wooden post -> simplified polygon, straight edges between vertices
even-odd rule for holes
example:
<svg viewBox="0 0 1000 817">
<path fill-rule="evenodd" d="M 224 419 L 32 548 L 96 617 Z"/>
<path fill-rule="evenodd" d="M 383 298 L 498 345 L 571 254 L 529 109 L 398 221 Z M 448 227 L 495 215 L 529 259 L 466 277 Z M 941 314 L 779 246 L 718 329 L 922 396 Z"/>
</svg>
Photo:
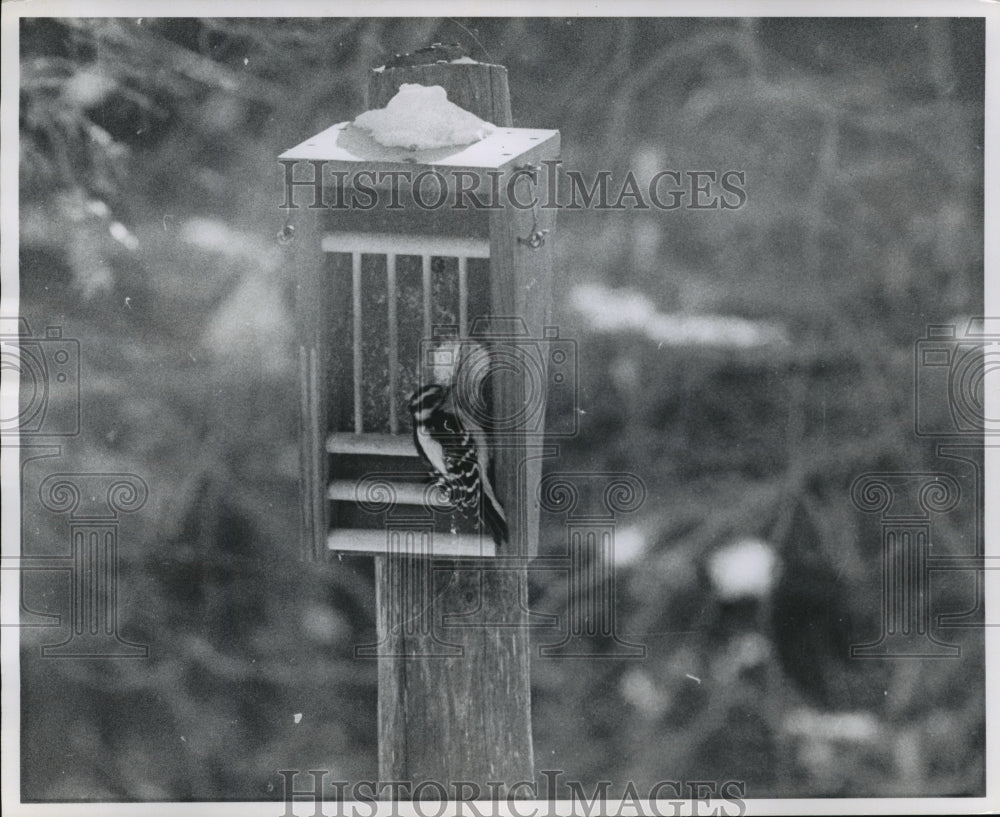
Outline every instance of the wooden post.
<svg viewBox="0 0 1000 817">
<path fill-rule="evenodd" d="M 413 787 L 430 780 L 442 784 L 448 797 L 455 797 L 454 783 L 462 781 L 477 785 L 484 796 L 490 795 L 487 783 L 511 784 L 534 778 L 531 728 L 529 646 L 526 616 L 520 601 L 527 585 L 524 564 L 507 569 L 482 569 L 436 558 L 432 564 L 434 600 L 407 593 L 407 577 L 422 569 L 421 558 L 408 555 L 379 555 L 375 557 L 379 641 L 378 702 L 380 780 L 409 782 Z M 369 89 L 369 108 L 384 107 L 404 82 L 443 86 L 453 102 L 500 127 L 513 126 L 505 68 L 500 66 L 460 63 L 387 68 L 372 74 Z M 514 264 L 492 260 L 491 275 L 514 275 Z M 428 784 L 416 796 L 439 799 L 442 790 Z M 516 242 L 512 227 L 502 231 L 502 242 Z M 513 485 L 517 474 L 506 473 L 497 481 Z M 534 292 L 538 303 L 548 304 L 548 292 Z M 500 307 L 513 310 L 525 304 L 509 303 Z M 505 256 L 515 251 L 507 246 Z"/>
</svg>

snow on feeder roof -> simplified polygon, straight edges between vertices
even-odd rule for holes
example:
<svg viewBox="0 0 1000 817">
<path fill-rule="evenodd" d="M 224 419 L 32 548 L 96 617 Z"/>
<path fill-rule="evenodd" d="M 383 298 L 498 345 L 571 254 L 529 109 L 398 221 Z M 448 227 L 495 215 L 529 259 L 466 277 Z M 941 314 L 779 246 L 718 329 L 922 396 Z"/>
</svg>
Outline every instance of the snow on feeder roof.
<svg viewBox="0 0 1000 817">
<path fill-rule="evenodd" d="M 496 127 L 449 101 L 444 87 L 404 83 L 385 108 L 367 111 L 356 118 L 352 124 L 367 131 L 374 141 L 386 147 L 401 147 L 413 150 L 429 149 L 468 144 L 480 141 L 494 132 Z"/>
<path fill-rule="evenodd" d="M 368 111 L 350 122 L 336 124 L 282 153 L 278 161 L 323 161 L 327 172 L 353 171 L 361 167 L 376 174 L 435 167 L 448 172 L 504 170 L 536 165 L 540 160 L 559 154 L 559 132 L 555 130 L 503 127 L 485 121 L 450 101 L 443 86 L 403 83 L 384 108 Z M 377 186 L 384 184 L 380 176 L 371 182 Z M 448 63 L 425 68 L 448 68 Z"/>
</svg>

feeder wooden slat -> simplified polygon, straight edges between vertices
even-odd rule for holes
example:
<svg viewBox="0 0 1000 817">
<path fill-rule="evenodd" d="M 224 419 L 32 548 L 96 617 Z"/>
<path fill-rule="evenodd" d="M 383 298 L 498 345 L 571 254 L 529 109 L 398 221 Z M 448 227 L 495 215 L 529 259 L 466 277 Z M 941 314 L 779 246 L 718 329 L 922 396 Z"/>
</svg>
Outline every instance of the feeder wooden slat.
<svg viewBox="0 0 1000 817">
<path fill-rule="evenodd" d="M 496 557 L 495 543 L 488 537 L 475 534 L 456 534 L 435 532 L 432 536 L 429 552 L 407 551 L 407 557 L 419 556 L 437 558 L 471 558 Z M 387 555 L 389 551 L 387 535 L 401 533 L 405 535 L 410 532 L 419 541 L 422 535 L 426 535 L 426 531 L 399 531 L 391 529 L 348 529 L 340 528 L 330 532 L 327 539 L 327 548 L 334 551 L 349 551 Z"/>
<path fill-rule="evenodd" d="M 440 510 L 453 510 L 453 505 L 442 498 L 438 498 L 435 491 L 428 491 L 426 484 L 400 481 L 390 482 L 393 499 L 395 504 L 428 507 Z M 359 482 L 355 480 L 341 479 L 335 479 L 330 482 L 327 489 L 327 496 L 329 500 L 348 502 L 357 502 L 359 498 Z"/>
<path fill-rule="evenodd" d="M 325 446 L 327 453 L 347 455 L 364 455 L 414 458 L 418 456 L 410 435 L 396 435 L 376 433 L 354 434 L 347 432 L 335 432 L 327 436 Z"/>
<path fill-rule="evenodd" d="M 490 243 L 488 239 L 457 236 L 351 232 L 326 233 L 322 239 L 322 249 L 326 252 L 338 252 L 383 255 L 389 252 L 399 255 L 410 255 L 435 257 L 490 258 Z"/>
</svg>

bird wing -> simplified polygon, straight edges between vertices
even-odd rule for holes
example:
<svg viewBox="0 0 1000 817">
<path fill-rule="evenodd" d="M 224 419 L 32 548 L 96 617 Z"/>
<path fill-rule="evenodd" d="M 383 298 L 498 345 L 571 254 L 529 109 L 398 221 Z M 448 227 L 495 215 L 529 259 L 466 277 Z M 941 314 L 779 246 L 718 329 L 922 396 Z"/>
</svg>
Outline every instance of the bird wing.
<svg viewBox="0 0 1000 817">
<path fill-rule="evenodd" d="M 475 468 L 475 493 L 469 497 L 469 502 L 479 504 L 479 493 L 480 487 L 483 495 L 482 513 L 493 532 L 498 544 L 507 541 L 509 535 L 505 512 L 494 491 L 491 480 L 490 467 L 490 446 L 485 430 L 463 412 L 459 412 L 458 419 L 472 445 L 467 457 L 471 461 L 471 467 Z"/>
<path fill-rule="evenodd" d="M 437 473 L 444 476 L 449 473 L 443 444 L 429 429 L 423 426 L 417 426 L 414 433 L 417 440 L 417 449 Z"/>
</svg>

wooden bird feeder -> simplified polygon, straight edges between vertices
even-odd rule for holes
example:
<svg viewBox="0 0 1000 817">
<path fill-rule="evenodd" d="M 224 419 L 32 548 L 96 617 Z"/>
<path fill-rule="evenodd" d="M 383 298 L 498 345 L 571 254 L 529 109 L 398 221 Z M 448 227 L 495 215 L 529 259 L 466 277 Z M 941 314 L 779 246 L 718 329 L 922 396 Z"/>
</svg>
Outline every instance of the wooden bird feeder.
<svg viewBox="0 0 1000 817">
<path fill-rule="evenodd" d="M 549 325 L 554 210 L 532 205 L 531 169 L 559 156 L 558 131 L 513 128 L 505 68 L 462 60 L 441 62 L 432 47 L 371 72 L 368 109 L 383 109 L 404 82 L 445 88 L 449 100 L 498 128 L 490 136 L 472 144 L 428 150 L 383 147 L 345 124 L 335 125 L 281 155 L 287 179 L 321 179 L 326 189 L 295 187 L 304 205 L 290 260 L 296 275 L 301 415 L 302 536 L 306 559 L 322 559 L 339 550 L 374 553 L 378 644 L 355 646 L 356 658 L 378 658 L 379 775 L 381 780 L 510 782 L 533 777 L 526 564 L 538 551 L 538 490 L 541 474 L 546 396 L 575 384 L 575 355 Z M 506 511 L 510 537 L 499 549 L 489 534 L 460 519 L 428 488 L 431 480 L 413 445 L 406 401 L 442 338 L 461 348 L 485 348 L 489 364 L 476 395 L 491 417 L 495 490 Z M 452 189 L 438 207 L 413 206 L 417 176 L 436 173 L 448 180 Z M 460 173 L 481 198 L 499 189 L 499 206 L 460 208 L 456 186 Z M 367 201 L 363 187 L 376 188 L 382 199 L 376 207 L 349 206 Z"/>
<path fill-rule="evenodd" d="M 505 68 L 462 62 L 383 68 L 372 73 L 368 108 L 383 108 L 403 82 L 443 85 L 452 101 L 498 127 L 490 136 L 468 145 L 419 150 L 383 146 L 350 122 L 334 125 L 280 155 L 288 179 L 294 179 L 294 205 L 316 218 L 315 230 L 297 234 L 294 242 L 310 244 L 298 262 L 297 318 L 300 330 L 302 538 L 310 559 L 335 551 L 394 552 L 446 557 L 536 556 L 538 532 L 537 488 L 542 468 L 537 452 L 544 433 L 544 407 L 548 389 L 570 387 L 575 360 L 549 325 L 554 211 L 542 209 L 542 163 L 559 157 L 559 131 L 511 127 Z M 429 354 L 447 337 L 474 342 L 499 363 L 479 381 L 477 399 L 491 423 L 496 491 L 507 512 L 510 531 L 509 552 L 500 554 L 489 533 L 453 511 L 432 482 L 414 447 L 406 399 L 420 381 Z"/>
</svg>

